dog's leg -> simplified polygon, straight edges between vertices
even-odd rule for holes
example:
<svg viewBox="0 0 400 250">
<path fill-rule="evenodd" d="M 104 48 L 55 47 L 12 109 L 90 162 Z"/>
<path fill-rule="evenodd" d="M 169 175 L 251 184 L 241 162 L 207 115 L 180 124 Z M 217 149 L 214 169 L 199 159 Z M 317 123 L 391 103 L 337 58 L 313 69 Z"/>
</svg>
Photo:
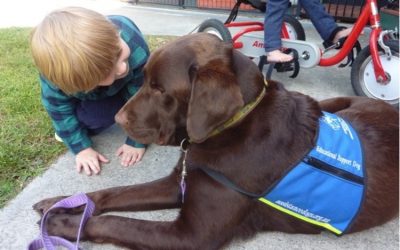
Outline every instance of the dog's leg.
<svg viewBox="0 0 400 250">
<path fill-rule="evenodd" d="M 89 219 L 81 235 L 82 239 L 96 242 L 111 243 L 135 249 L 219 249 L 226 243 L 230 241 L 233 236 L 238 234 L 248 215 L 251 204 L 248 198 L 215 183 L 210 180 L 206 181 L 197 175 L 188 178 L 196 179 L 188 185 L 187 195 L 178 218 L 174 221 L 147 221 L 111 215 L 95 216 Z M 80 215 L 57 214 L 49 217 L 47 227 L 50 234 L 74 240 L 80 220 Z M 230 204 L 228 207 L 223 204 Z M 146 195 L 155 195 L 151 193 Z"/>
<path fill-rule="evenodd" d="M 88 240 L 100 243 L 111 243 L 133 249 L 190 249 L 193 245 L 193 241 L 185 239 L 191 237 L 195 237 L 190 230 L 182 230 L 184 227 L 178 224 L 184 225 L 181 220 L 170 222 L 165 222 L 147 221 L 111 215 L 104 215 L 102 216 L 95 216 L 90 218 L 81 233 L 81 240 Z M 58 236 L 74 241 L 76 237 L 80 221 L 80 215 L 58 214 L 48 218 L 47 227 L 49 234 Z"/>
<path fill-rule="evenodd" d="M 97 207 L 96 212 L 101 213 L 111 211 L 144 211 L 179 207 L 180 203 L 180 188 L 178 178 L 174 173 L 168 176 L 148 183 L 123 187 L 117 187 L 91 193 L 87 194 L 95 203 Z"/>
<path fill-rule="evenodd" d="M 95 204 L 95 215 L 109 211 L 138 211 L 153 210 L 167 208 L 179 207 L 179 201 L 180 192 L 178 179 L 174 171 L 171 175 L 155 181 L 147 183 L 129 186 L 117 187 L 102 190 L 86 194 Z M 56 197 L 54 198 L 46 199 L 36 203 L 33 207 L 35 210 L 42 214 L 48 210 L 52 205 L 65 197 Z M 71 210 L 60 209 L 55 213 L 68 213 L 72 214 L 82 212 L 82 207 Z"/>
</svg>

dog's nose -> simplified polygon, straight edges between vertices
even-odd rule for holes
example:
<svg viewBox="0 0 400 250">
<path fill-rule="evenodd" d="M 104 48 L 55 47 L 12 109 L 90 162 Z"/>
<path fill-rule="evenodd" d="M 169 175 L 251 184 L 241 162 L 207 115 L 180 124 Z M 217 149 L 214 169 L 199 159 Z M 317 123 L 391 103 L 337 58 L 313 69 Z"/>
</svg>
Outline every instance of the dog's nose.
<svg viewBox="0 0 400 250">
<path fill-rule="evenodd" d="M 128 124 L 127 113 L 122 110 L 120 110 L 115 116 L 115 120 L 118 124 L 123 125 L 124 125 Z"/>
</svg>

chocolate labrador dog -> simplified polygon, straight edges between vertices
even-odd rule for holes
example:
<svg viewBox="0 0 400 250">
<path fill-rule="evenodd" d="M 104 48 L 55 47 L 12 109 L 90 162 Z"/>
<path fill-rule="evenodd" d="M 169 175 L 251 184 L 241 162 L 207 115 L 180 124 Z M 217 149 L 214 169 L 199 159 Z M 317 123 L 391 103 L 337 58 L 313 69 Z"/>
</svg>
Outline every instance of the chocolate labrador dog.
<svg viewBox="0 0 400 250">
<path fill-rule="evenodd" d="M 336 234 L 356 232 L 380 225 L 398 216 L 399 192 L 399 134 L 398 111 L 384 102 L 363 97 L 341 97 L 318 102 L 303 94 L 286 90 L 281 84 L 271 81 L 265 82 L 256 65 L 248 58 L 211 34 L 198 33 L 182 37 L 155 51 L 144 68 L 145 78 L 143 88 L 116 114 L 116 120 L 132 138 L 146 144 L 155 143 L 161 145 L 181 145 L 183 153 L 172 173 L 164 178 L 145 184 L 107 189 L 87 194 L 96 204 L 94 216 L 89 219 L 81 235 L 82 239 L 98 242 L 107 242 L 134 249 L 219 249 L 231 242 L 233 238 L 247 238 L 261 231 L 279 231 L 289 233 L 316 234 L 328 229 Z M 342 130 L 353 139 L 358 136 L 362 149 L 352 144 L 337 154 L 317 145 L 323 120 L 335 130 Z M 60 211 L 48 219 L 48 229 L 51 234 L 74 239 L 80 219 L 80 208 L 72 211 Z M 161 222 L 140 220 L 101 214 L 110 211 L 143 211 L 164 209 L 180 208 L 179 216 L 173 221 Z M 270 197 L 278 186 L 285 182 L 291 183 L 303 178 L 307 181 L 287 189 L 293 192 L 290 199 L 275 199 Z M 313 159 L 313 153 L 319 153 L 326 158 L 336 159 L 348 168 L 333 167 L 333 171 L 321 160 L 316 160 L 307 165 L 305 159 Z M 305 197 L 307 201 L 316 198 L 319 205 L 325 197 L 334 201 L 329 212 L 302 201 L 297 200 Z M 43 200 L 33 206 L 41 214 L 62 197 Z M 311 175 L 301 174 L 287 181 L 284 176 L 293 177 L 293 172 L 299 163 L 303 169 L 311 170 Z M 319 191 L 325 179 L 334 187 L 326 193 Z M 354 152 L 360 153 L 359 158 L 351 160 L 348 155 Z M 328 136 L 328 141 L 335 140 L 332 136 Z M 333 116 L 321 111 L 326 111 L 338 116 Z M 349 205 L 353 199 L 357 204 Z"/>
</svg>

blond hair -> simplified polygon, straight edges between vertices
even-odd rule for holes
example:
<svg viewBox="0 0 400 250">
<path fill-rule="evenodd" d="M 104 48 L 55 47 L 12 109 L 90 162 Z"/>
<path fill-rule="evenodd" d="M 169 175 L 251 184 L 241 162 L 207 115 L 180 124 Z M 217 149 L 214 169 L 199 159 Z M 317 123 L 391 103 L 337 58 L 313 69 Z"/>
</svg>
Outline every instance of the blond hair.
<svg viewBox="0 0 400 250">
<path fill-rule="evenodd" d="M 84 8 L 76 7 L 68 7 L 51 12 L 31 33 L 31 50 L 34 61 L 40 73 L 62 90 L 64 93 L 70 94 L 89 91 L 93 89 L 103 80 L 107 78 L 112 70 L 120 52 L 120 47 L 119 36 L 117 28 L 101 14 Z"/>
</svg>

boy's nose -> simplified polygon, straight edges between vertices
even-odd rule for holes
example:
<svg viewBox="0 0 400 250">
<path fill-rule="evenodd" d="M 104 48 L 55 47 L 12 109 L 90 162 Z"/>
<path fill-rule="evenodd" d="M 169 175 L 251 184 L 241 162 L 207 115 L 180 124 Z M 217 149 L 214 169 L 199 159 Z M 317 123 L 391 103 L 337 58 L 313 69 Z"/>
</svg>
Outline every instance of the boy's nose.
<svg viewBox="0 0 400 250">
<path fill-rule="evenodd" d="M 128 124 L 128 121 L 126 112 L 125 112 L 121 109 L 115 116 L 115 121 L 119 124 L 123 126 Z"/>
</svg>

